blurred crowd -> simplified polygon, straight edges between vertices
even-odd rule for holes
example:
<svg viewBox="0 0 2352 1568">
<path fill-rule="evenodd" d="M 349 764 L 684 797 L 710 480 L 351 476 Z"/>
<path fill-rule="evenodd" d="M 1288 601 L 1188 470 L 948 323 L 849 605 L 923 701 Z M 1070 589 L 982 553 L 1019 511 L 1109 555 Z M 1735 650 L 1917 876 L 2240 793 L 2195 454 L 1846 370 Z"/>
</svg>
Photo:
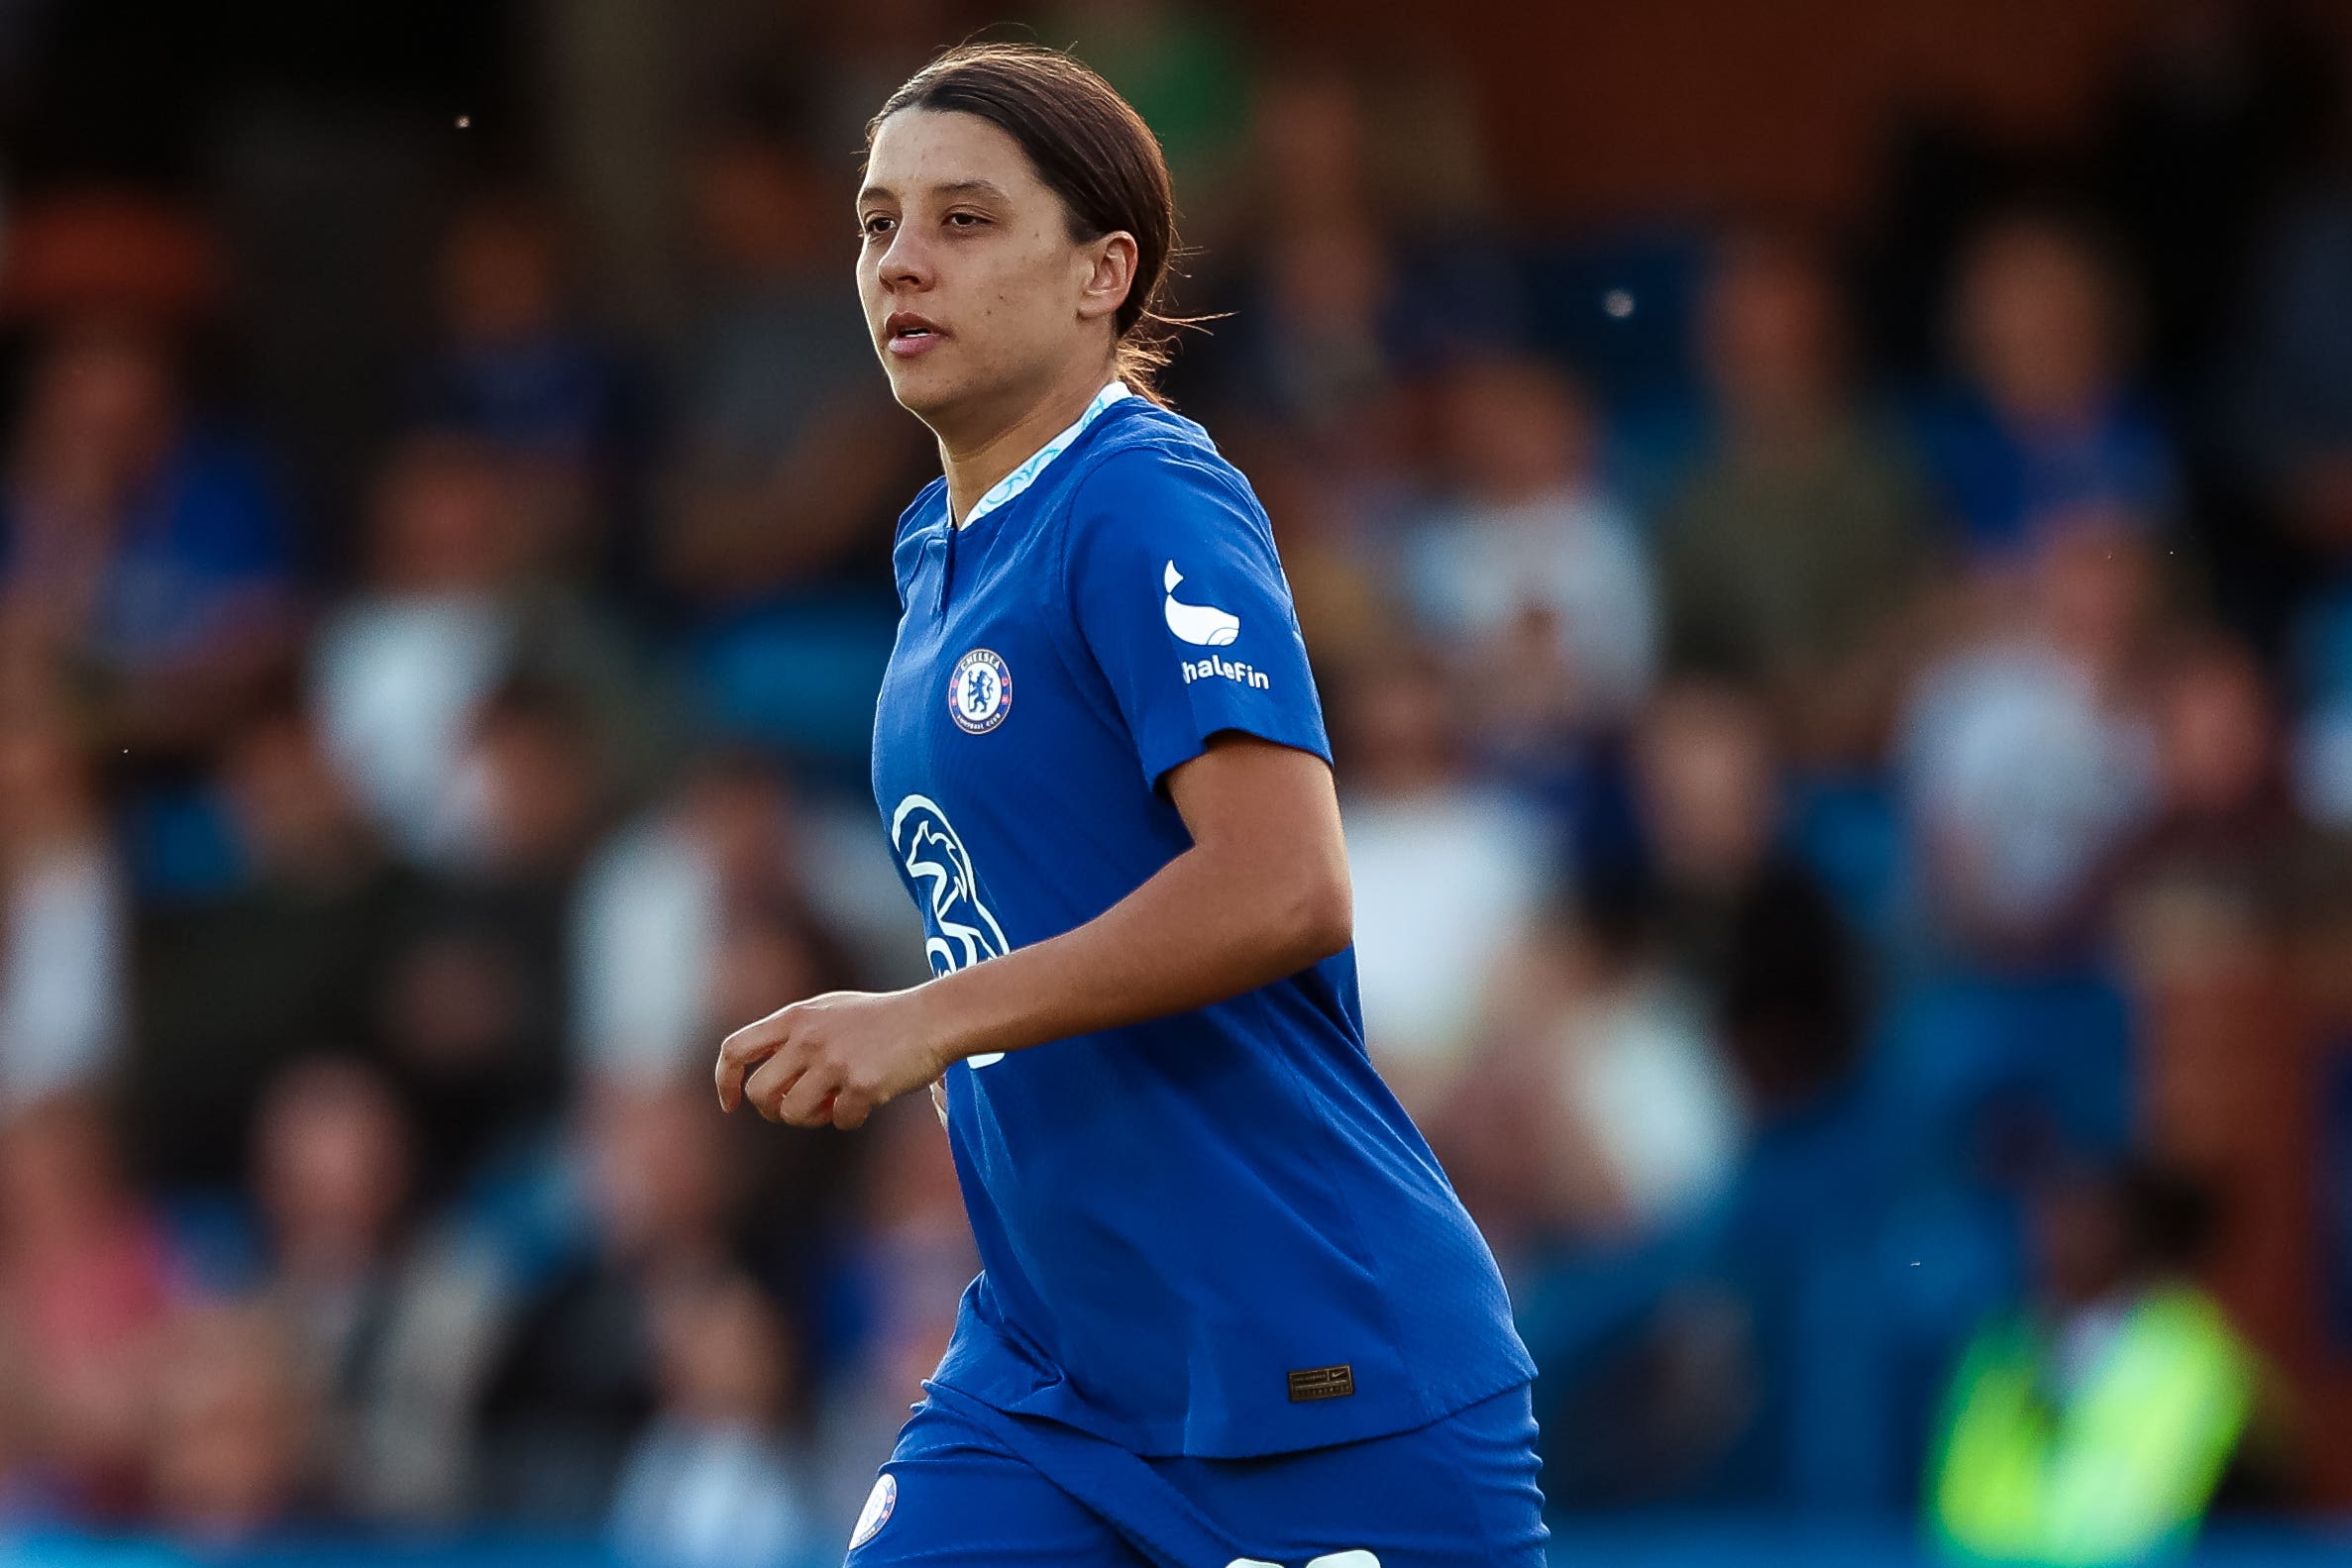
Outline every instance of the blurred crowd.
<svg viewBox="0 0 2352 1568">
<path fill-rule="evenodd" d="M 2118 1561 L 2225 1505 L 2344 1506 L 2352 1331 L 2352 135 L 2330 45 L 2222 2 L 2154 6 L 2082 138 L 2020 147 L 1933 113 L 1891 130 L 1877 194 L 1864 213 L 1731 212 L 1595 234 L 1526 225 L 1482 172 L 1475 105 L 1443 78 L 1285 57 L 1225 12 L 1120 0 L 1057 23 L 1162 133 L 1197 246 L 1177 304 L 1198 315 L 1166 389 L 1247 470 L 1271 512 L 1336 736 L 1370 1047 L 1495 1243 L 1543 1375 L 1548 1494 L 1564 1511 L 1670 1504 L 1923 1512 L 1955 1550 L 2003 1559 Z M 848 195 L 866 107 L 972 18 L 909 0 L 731 44 L 656 154 L 622 147 L 642 103 L 505 140 L 440 104 L 380 137 L 280 107 L 231 124 L 215 177 L 127 179 L 59 157 L 38 110 L 0 127 L 0 1520 L 245 1541 L 286 1529 L 505 1525 L 597 1532 L 648 1562 L 765 1565 L 830 1560 L 975 1267 L 944 1141 L 919 1096 L 852 1138 L 720 1119 L 706 1070 L 725 1030 L 811 992 L 922 979 L 920 938 L 861 790 L 874 688 L 893 634 L 890 522 L 936 456 L 887 394 L 851 293 Z M 10 80 L 48 69 L 29 28 L 0 31 Z"/>
</svg>

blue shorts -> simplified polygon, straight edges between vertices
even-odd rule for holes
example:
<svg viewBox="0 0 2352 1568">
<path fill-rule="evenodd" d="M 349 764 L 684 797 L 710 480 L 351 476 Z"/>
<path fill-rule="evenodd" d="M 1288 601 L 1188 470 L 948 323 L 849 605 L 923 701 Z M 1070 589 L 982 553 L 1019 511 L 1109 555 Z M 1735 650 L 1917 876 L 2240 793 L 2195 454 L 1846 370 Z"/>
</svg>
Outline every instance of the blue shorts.
<svg viewBox="0 0 2352 1568">
<path fill-rule="evenodd" d="M 1547 1555 L 1530 1390 L 1522 1386 L 1413 1431 L 1325 1448 L 1251 1459 L 1144 1458 L 1056 1422 L 1008 1414 L 933 1384 L 903 1429 L 853 1537 L 847 1568 L 889 1568 L 899 1564 L 978 1568 L 1543 1568 Z"/>
</svg>

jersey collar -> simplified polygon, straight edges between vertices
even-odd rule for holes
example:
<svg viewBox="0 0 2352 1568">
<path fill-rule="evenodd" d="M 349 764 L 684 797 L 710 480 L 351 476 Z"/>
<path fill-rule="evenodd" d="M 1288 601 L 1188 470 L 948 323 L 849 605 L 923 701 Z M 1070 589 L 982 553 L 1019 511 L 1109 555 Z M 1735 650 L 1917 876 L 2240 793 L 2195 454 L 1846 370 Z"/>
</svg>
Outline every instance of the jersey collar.
<svg viewBox="0 0 2352 1568">
<path fill-rule="evenodd" d="M 1076 421 L 1055 436 L 982 495 L 956 527 L 964 529 L 1023 493 L 1051 464 L 1105 411 L 1123 399 L 1135 395 L 1123 382 L 1115 378 L 1104 386 Z"/>
</svg>

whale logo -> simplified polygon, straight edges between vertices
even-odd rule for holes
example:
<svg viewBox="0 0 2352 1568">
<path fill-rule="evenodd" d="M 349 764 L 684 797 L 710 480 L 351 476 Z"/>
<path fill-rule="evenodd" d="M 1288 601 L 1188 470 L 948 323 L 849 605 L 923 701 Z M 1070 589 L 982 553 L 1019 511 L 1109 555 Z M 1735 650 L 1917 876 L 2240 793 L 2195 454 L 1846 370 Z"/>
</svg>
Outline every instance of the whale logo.
<svg viewBox="0 0 2352 1568">
<path fill-rule="evenodd" d="M 1164 604 L 1164 615 L 1170 631 L 1180 640 L 1197 646 L 1220 647 L 1231 644 L 1237 638 L 1240 623 L 1235 615 L 1213 606 L 1183 603 L 1174 596 L 1174 590 L 1184 578 L 1171 559 L 1165 566 L 1164 584 L 1167 595 Z"/>
</svg>

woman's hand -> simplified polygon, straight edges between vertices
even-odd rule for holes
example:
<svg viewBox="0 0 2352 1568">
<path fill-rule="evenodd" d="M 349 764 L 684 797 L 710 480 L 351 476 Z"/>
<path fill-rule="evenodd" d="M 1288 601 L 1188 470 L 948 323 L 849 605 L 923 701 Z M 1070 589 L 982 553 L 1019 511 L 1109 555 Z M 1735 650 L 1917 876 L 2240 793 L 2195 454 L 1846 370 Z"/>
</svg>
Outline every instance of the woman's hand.
<svg viewBox="0 0 2352 1568">
<path fill-rule="evenodd" d="M 802 1126 L 829 1123 L 845 1130 L 860 1127 L 878 1104 L 937 1080 L 954 1058 L 934 1015 L 928 986 L 893 993 L 833 992 L 792 1004 L 727 1036 L 719 1051 L 714 1076 L 721 1109 L 729 1112 L 746 1099 L 765 1119 Z"/>
</svg>

